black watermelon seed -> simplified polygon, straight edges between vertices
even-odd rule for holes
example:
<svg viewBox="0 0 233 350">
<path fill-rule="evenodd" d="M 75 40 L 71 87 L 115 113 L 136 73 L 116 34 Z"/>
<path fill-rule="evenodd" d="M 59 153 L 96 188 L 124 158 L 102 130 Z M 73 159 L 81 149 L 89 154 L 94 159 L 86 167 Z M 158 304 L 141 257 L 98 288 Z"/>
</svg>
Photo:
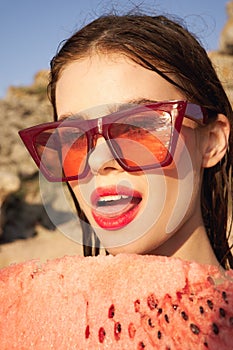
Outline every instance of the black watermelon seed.
<svg viewBox="0 0 233 350">
<path fill-rule="evenodd" d="M 116 322 L 114 328 L 114 335 L 116 340 L 119 340 L 120 339 L 120 335 L 122 328 L 121 329 L 121 324 L 118 322 Z"/>
<path fill-rule="evenodd" d="M 206 342 L 204 342 L 204 345 L 207 349 L 208 347 L 208 343 Z"/>
<path fill-rule="evenodd" d="M 102 343 L 103 343 L 104 339 L 105 339 L 105 335 L 106 335 L 105 331 L 103 327 L 100 327 L 99 332 L 99 342 Z"/>
<path fill-rule="evenodd" d="M 165 314 L 164 317 L 166 322 L 169 323 L 169 318 L 167 314 Z"/>
<path fill-rule="evenodd" d="M 213 302 L 211 300 L 207 300 L 207 304 L 210 309 L 212 310 L 214 305 L 213 306 Z"/>
<path fill-rule="evenodd" d="M 152 322 L 151 318 L 149 318 L 148 321 L 149 326 L 153 328 L 154 328 L 154 326 Z"/>
<path fill-rule="evenodd" d="M 204 309 L 201 305 L 199 308 L 201 314 L 204 314 Z"/>
<path fill-rule="evenodd" d="M 219 333 L 219 329 L 217 325 L 215 324 L 217 323 L 213 323 L 212 325 L 212 329 L 214 333 L 214 334 L 218 335 Z"/>
<path fill-rule="evenodd" d="M 162 308 L 159 308 L 158 311 L 158 315 L 162 314 L 163 311 Z"/>
<path fill-rule="evenodd" d="M 182 318 L 186 321 L 187 321 L 189 317 L 188 316 L 183 310 L 181 313 Z"/>
<path fill-rule="evenodd" d="M 115 314 L 115 308 L 113 304 L 112 304 L 109 309 L 108 316 L 109 318 L 113 318 Z"/>
<path fill-rule="evenodd" d="M 145 344 L 142 342 L 141 341 L 138 345 L 138 350 L 144 349 L 145 348 Z"/>
<path fill-rule="evenodd" d="M 161 340 L 162 335 L 161 331 L 158 331 L 157 335 L 159 340 L 160 338 Z"/>
<path fill-rule="evenodd" d="M 179 305 L 173 304 L 173 309 L 176 310 L 177 310 L 178 306 Z"/>
<path fill-rule="evenodd" d="M 121 331 L 121 324 L 118 322 L 117 321 L 115 328 L 116 328 L 116 332 L 120 333 Z"/>
<path fill-rule="evenodd" d="M 195 334 L 198 335 L 200 332 L 200 330 L 198 326 L 192 323 L 191 322 L 190 327 L 191 331 Z"/>
<path fill-rule="evenodd" d="M 227 295 L 227 294 L 224 290 L 222 293 L 222 297 L 224 301 L 228 304 Z"/>
<path fill-rule="evenodd" d="M 230 325 L 233 326 L 233 317 L 230 317 L 229 320 Z"/>
<path fill-rule="evenodd" d="M 220 316 L 224 318 L 226 315 L 226 313 L 224 309 L 223 308 L 219 308 L 219 312 Z"/>
</svg>

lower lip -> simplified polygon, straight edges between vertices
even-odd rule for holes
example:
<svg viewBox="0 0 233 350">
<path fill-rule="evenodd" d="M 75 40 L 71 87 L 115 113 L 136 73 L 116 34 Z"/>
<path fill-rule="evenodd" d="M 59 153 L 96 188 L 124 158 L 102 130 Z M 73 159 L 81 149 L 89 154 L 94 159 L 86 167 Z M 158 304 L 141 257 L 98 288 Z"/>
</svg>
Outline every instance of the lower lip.
<svg viewBox="0 0 233 350">
<path fill-rule="evenodd" d="M 139 201 L 139 203 L 132 206 L 127 210 L 123 212 L 118 215 L 109 217 L 103 215 L 98 212 L 98 210 L 93 209 L 92 212 L 93 217 L 97 224 L 102 228 L 108 230 L 116 230 L 120 229 L 124 227 L 134 220 L 134 219 L 137 215 L 139 211 L 141 201 Z"/>
<path fill-rule="evenodd" d="M 109 230 L 115 230 L 120 229 L 124 227 L 130 223 L 136 216 L 139 210 L 139 205 L 138 205 L 127 211 L 116 217 L 114 217 L 108 218 L 99 214 L 94 210 L 92 210 L 92 214 L 96 222 L 101 228 Z"/>
</svg>

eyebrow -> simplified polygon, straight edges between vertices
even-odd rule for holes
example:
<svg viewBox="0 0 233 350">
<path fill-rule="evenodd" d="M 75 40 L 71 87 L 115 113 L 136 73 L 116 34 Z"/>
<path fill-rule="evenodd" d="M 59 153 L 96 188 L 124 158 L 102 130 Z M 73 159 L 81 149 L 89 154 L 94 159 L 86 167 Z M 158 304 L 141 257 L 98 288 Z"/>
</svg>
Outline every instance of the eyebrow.
<svg viewBox="0 0 233 350">
<path fill-rule="evenodd" d="M 159 100 L 155 100 L 143 98 L 138 98 L 140 99 L 134 99 L 129 101 L 128 103 L 131 104 L 138 104 L 138 105 L 150 103 L 157 103 L 158 101 Z"/>
<path fill-rule="evenodd" d="M 132 107 L 132 105 L 141 105 L 151 103 L 156 103 L 159 101 L 150 99 L 143 98 L 139 98 L 137 99 L 133 99 L 123 103 L 119 103 L 109 105 L 109 114 L 124 110 L 128 108 Z M 82 121 L 85 120 L 85 113 L 73 113 L 75 114 L 70 113 L 69 114 L 65 114 L 59 117 L 59 120 L 63 121 L 64 120 L 70 118 L 68 119 L 73 119 Z"/>
<path fill-rule="evenodd" d="M 84 116 L 85 115 L 78 114 L 74 114 L 68 113 L 70 114 L 64 114 L 59 117 L 58 120 L 61 121 L 68 119 L 68 118 L 72 120 L 73 119 L 83 121 L 85 119 Z"/>
</svg>

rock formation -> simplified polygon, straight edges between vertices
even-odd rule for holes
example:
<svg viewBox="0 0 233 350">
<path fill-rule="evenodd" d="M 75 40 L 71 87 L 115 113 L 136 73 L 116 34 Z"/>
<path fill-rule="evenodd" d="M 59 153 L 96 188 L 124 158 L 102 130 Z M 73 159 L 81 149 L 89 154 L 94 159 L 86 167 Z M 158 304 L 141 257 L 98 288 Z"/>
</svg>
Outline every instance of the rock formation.
<svg viewBox="0 0 233 350">
<path fill-rule="evenodd" d="M 219 43 L 219 51 L 210 52 L 209 55 L 216 70 L 220 79 L 231 102 L 233 107 L 233 1 L 229 1 L 226 8 L 228 17 L 227 21 L 221 33 Z"/>
<path fill-rule="evenodd" d="M 53 229 L 53 225 L 50 223 L 42 206 L 38 189 L 38 171 L 25 148 L 18 135 L 18 131 L 31 125 L 48 121 L 51 119 L 51 108 L 47 98 L 46 89 L 48 75 L 48 71 L 41 71 L 35 77 L 34 83 L 28 87 L 9 87 L 6 98 L 0 101 L 0 116 L 1 120 L 0 137 L 0 205 L 1 209 L 0 224 L 1 242 L 11 241 L 17 238 L 27 238 L 35 234 L 35 227 L 38 222 Z"/>
<path fill-rule="evenodd" d="M 221 34 L 220 41 L 219 50 L 222 54 L 233 55 L 233 2 L 231 1 L 229 2 L 228 2 L 226 7 L 227 11 L 228 18 L 226 23 L 223 29 Z"/>
</svg>

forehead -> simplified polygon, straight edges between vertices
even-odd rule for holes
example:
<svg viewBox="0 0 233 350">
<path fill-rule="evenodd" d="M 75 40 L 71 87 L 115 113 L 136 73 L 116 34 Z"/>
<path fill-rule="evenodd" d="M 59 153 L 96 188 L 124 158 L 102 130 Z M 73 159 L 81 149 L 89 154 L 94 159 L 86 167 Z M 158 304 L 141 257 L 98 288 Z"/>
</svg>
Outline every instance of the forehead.
<svg viewBox="0 0 233 350">
<path fill-rule="evenodd" d="M 175 87 L 156 73 L 143 67 L 124 56 L 115 54 L 110 56 L 102 55 L 95 55 L 73 62 L 66 67 L 62 73 L 57 83 L 56 90 L 56 104 L 58 116 L 66 114 L 72 114 L 89 109 L 95 106 L 112 105 L 120 103 L 128 103 L 133 100 L 142 99 L 157 101 L 182 99 L 185 97 Z"/>
</svg>

